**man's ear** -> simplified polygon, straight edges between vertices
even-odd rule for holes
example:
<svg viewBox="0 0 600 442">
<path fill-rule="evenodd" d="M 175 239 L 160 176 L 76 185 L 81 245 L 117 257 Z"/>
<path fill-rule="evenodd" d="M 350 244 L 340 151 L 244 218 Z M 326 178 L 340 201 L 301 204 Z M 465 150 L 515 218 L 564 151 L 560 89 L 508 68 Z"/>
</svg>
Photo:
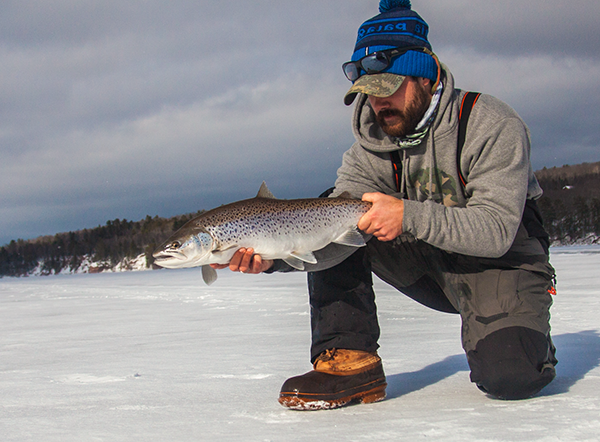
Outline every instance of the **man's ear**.
<svg viewBox="0 0 600 442">
<path fill-rule="evenodd" d="M 429 92 L 430 96 L 431 95 L 435 92 L 434 88 L 434 84 L 432 80 L 428 78 L 420 77 L 419 76 L 418 81 L 423 89 Z"/>
</svg>

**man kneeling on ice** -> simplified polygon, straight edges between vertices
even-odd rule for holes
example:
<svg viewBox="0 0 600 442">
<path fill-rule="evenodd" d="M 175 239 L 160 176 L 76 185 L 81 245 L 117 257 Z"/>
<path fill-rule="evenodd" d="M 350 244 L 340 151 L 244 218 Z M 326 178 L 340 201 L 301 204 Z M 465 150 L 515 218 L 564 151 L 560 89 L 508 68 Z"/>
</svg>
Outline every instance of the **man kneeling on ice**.
<svg viewBox="0 0 600 442">
<path fill-rule="evenodd" d="M 525 399 L 537 393 L 555 378 L 555 349 L 550 338 L 549 311 L 552 301 L 554 270 L 549 262 L 548 241 L 535 201 L 543 194 L 531 169 L 529 132 L 523 121 L 509 106 L 489 95 L 469 94 L 455 87 L 451 71 L 437 59 L 427 38 L 428 25 L 405 0 L 380 0 L 380 14 L 361 25 L 351 61 L 343 65 L 346 76 L 353 84 L 344 99 L 347 106 L 357 99 L 352 123 L 356 142 L 345 154 L 333 189 L 327 196 L 336 196 L 344 192 L 374 204 L 357 225 L 369 237 L 367 247 L 355 249 L 334 243 L 315 253 L 318 264 L 307 264 L 311 311 L 313 371 L 287 380 L 281 390 L 279 403 L 293 409 L 321 409 L 338 407 L 353 402 L 371 402 L 385 398 L 386 383 L 378 348 L 379 330 L 371 272 L 419 303 L 439 311 L 462 315 L 462 343 L 471 370 L 470 379 L 485 393 L 500 399 Z M 231 270 L 252 273 L 294 270 L 284 262 L 264 260 L 250 249 L 240 249 L 227 265 Z"/>
</svg>

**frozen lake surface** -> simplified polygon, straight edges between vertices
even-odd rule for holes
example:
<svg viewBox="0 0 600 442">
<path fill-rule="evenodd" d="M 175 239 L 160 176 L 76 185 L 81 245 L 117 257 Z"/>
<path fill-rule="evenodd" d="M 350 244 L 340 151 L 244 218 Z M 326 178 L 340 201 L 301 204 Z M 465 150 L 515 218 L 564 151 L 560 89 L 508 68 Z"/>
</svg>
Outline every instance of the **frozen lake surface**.
<svg viewBox="0 0 600 442">
<path fill-rule="evenodd" d="M 600 247 L 553 248 L 551 261 L 558 271 L 558 291 L 552 311 L 553 338 L 558 349 L 557 379 L 534 399 L 512 402 L 489 399 L 470 383 L 468 367 L 460 343 L 460 321 L 458 316 L 430 311 L 377 281 L 376 285 L 382 334 L 380 351 L 388 379 L 388 399 L 378 403 L 317 412 L 300 412 L 283 409 L 277 402 L 280 387 L 287 377 L 309 371 L 309 318 L 305 274 L 242 275 L 220 270 L 218 282 L 207 288 L 198 269 L 88 275 L 72 275 L 0 280 L 0 432 L 2 441 L 246 441 L 392 440 L 421 441 L 598 441 L 600 432 Z"/>
</svg>

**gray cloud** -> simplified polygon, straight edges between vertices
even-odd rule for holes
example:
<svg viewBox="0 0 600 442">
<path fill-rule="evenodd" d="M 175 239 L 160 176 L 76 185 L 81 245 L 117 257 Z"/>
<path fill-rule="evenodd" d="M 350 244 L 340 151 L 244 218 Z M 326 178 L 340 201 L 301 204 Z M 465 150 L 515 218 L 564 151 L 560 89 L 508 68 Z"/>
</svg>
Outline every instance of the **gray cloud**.
<svg viewBox="0 0 600 442">
<path fill-rule="evenodd" d="M 5 0 L 0 6 L 0 187 L 0 242 L 94 226 L 115 218 L 142 219 L 146 214 L 166 216 L 193 211 L 252 196 L 264 179 L 278 197 L 313 196 L 332 184 L 343 153 L 351 144 L 350 109 L 342 105 L 342 97 L 349 85 L 339 67 L 350 56 L 359 24 L 377 13 L 377 0 L 240 1 L 83 1 Z M 491 93 L 506 101 L 523 116 L 532 131 L 535 168 L 598 160 L 600 85 L 599 31 L 596 24 L 600 5 L 592 1 L 514 1 L 414 0 L 414 7 L 430 24 L 430 38 L 441 59 L 452 69 L 459 87 Z"/>
<path fill-rule="evenodd" d="M 481 53 L 517 56 L 527 54 L 531 56 L 553 54 L 560 56 L 597 57 L 600 53 L 600 31 L 597 25 L 598 3 L 593 0 L 533 0 L 525 2 L 517 0 L 505 0 L 492 2 L 484 0 L 451 0 L 446 2 L 424 1 L 418 3 L 414 1 L 415 8 L 424 16 L 430 25 L 430 37 L 436 48 L 450 46 L 474 49 Z"/>
</svg>

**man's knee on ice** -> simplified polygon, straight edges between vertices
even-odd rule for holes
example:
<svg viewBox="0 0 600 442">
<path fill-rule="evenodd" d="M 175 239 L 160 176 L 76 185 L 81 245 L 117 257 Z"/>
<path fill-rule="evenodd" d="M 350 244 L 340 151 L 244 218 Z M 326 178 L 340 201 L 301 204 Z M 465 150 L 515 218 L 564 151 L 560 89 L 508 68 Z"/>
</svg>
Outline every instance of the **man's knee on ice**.
<svg viewBox="0 0 600 442">
<path fill-rule="evenodd" d="M 551 342 L 550 338 L 539 332 L 525 327 L 510 327 L 496 331 L 478 342 L 474 351 L 470 351 L 467 355 L 471 371 L 471 381 L 475 383 L 479 389 L 499 399 L 515 400 L 529 398 L 537 393 L 554 379 L 555 375 L 554 366 L 557 362 L 554 356 L 555 349 Z"/>
</svg>

